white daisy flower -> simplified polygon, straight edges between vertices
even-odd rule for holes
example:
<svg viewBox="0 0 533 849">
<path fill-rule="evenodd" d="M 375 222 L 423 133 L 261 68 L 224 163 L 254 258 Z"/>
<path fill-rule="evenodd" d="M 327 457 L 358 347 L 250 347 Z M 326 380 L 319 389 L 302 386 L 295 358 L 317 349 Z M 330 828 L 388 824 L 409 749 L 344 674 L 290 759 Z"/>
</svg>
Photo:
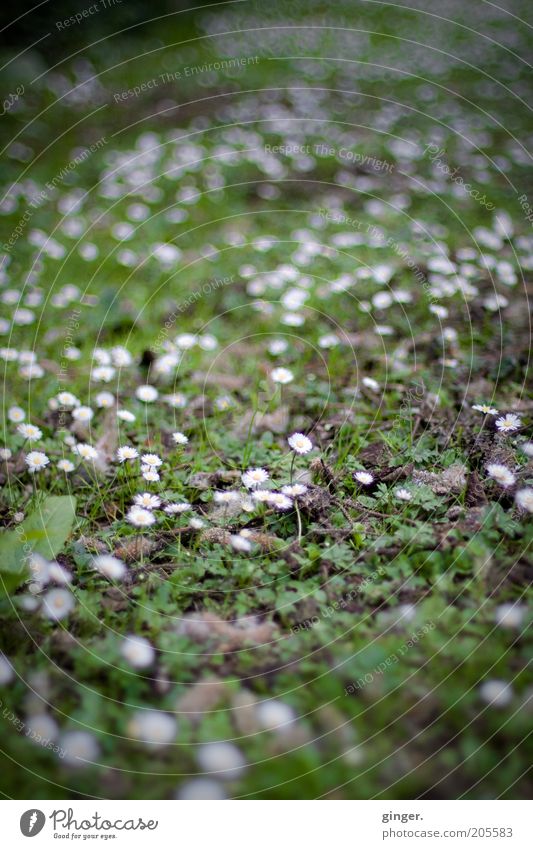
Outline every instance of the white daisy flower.
<svg viewBox="0 0 533 849">
<path fill-rule="evenodd" d="M 8 420 L 14 423 L 19 423 L 25 421 L 26 414 L 24 410 L 20 407 L 16 406 L 13 406 L 8 409 Z"/>
<path fill-rule="evenodd" d="M 73 409 L 71 414 L 73 419 L 80 422 L 90 422 L 94 415 L 94 411 L 90 407 L 81 405 Z"/>
<path fill-rule="evenodd" d="M 286 703 L 276 699 L 268 699 L 257 704 L 255 708 L 256 717 L 261 728 L 270 731 L 280 731 L 284 732 L 290 729 L 294 723 L 296 717 L 293 709 Z"/>
<path fill-rule="evenodd" d="M 297 432 L 288 437 L 288 445 L 298 454 L 306 454 L 313 450 L 313 445 L 310 439 L 302 433 Z"/>
<path fill-rule="evenodd" d="M 527 487 L 517 491 L 515 496 L 515 500 L 516 504 L 520 509 L 528 512 L 533 514 L 533 488 Z"/>
<path fill-rule="evenodd" d="M 155 710 L 145 710 L 135 712 L 128 723 L 127 729 L 129 734 L 132 738 L 144 743 L 149 746 L 155 748 L 167 745 L 173 742 L 176 736 L 177 730 L 177 725 L 175 717 L 167 713 Z"/>
<path fill-rule="evenodd" d="M 175 794 L 175 798 L 179 800 L 225 800 L 227 797 L 220 782 L 214 780 L 202 778 L 197 778 L 184 783 Z"/>
<path fill-rule="evenodd" d="M 135 422 L 136 418 L 134 414 L 127 410 L 117 410 L 117 418 L 123 421 L 130 423 Z"/>
<path fill-rule="evenodd" d="M 476 404 L 472 405 L 472 409 L 480 412 L 486 415 L 496 415 L 500 412 L 497 409 L 485 404 Z"/>
<path fill-rule="evenodd" d="M 176 444 L 181 445 L 187 444 L 189 441 L 188 437 L 184 434 L 180 432 L 176 432 L 172 434 L 173 439 Z"/>
<path fill-rule="evenodd" d="M 135 495 L 134 500 L 135 505 L 142 507 L 146 509 L 151 510 L 155 509 L 159 507 L 161 503 L 161 499 L 157 496 L 149 493 L 141 493 Z"/>
<path fill-rule="evenodd" d="M 149 466 L 143 466 L 141 470 L 143 479 L 148 482 L 152 483 L 160 481 L 160 476 L 158 472 L 154 469 Z"/>
<path fill-rule="evenodd" d="M 362 384 L 366 387 L 375 392 L 379 391 L 380 387 L 378 382 L 374 379 L 369 377 L 364 377 L 362 380 Z"/>
<path fill-rule="evenodd" d="M 214 404 L 215 408 L 219 411 L 225 411 L 232 408 L 234 406 L 234 402 L 230 395 L 219 396 L 219 397 L 215 399 Z"/>
<path fill-rule="evenodd" d="M 198 530 L 199 530 L 205 527 L 205 523 L 201 518 L 197 517 L 192 517 L 190 520 L 190 525 L 193 529 Z"/>
<path fill-rule="evenodd" d="M 492 706 L 498 708 L 503 708 L 509 705 L 513 698 L 513 692 L 510 684 L 504 681 L 494 679 L 483 682 L 479 689 L 479 694 L 483 701 Z"/>
<path fill-rule="evenodd" d="M 373 475 L 371 473 L 364 471 L 358 471 L 354 473 L 354 479 L 358 481 L 361 485 L 367 486 L 373 483 L 374 479 Z"/>
<path fill-rule="evenodd" d="M 144 637 L 133 635 L 129 635 L 125 637 L 120 650 L 123 657 L 129 664 L 135 668 L 145 668 L 153 664 L 156 655 L 155 650 L 149 641 Z"/>
<path fill-rule="evenodd" d="M 99 555 L 93 559 L 92 564 L 97 571 L 105 577 L 111 580 L 121 580 L 125 575 L 127 571 L 125 564 L 119 559 L 111 555 Z"/>
<path fill-rule="evenodd" d="M 405 488 L 398 488 L 395 492 L 395 496 L 399 499 L 403 501 L 410 501 L 412 498 L 412 494 Z"/>
<path fill-rule="evenodd" d="M 113 394 L 109 392 L 101 392 L 97 394 L 95 399 L 97 407 L 106 409 L 112 407 L 115 402 L 115 398 Z"/>
<path fill-rule="evenodd" d="M 25 456 L 25 461 L 28 466 L 29 472 L 34 473 L 43 469 L 48 465 L 50 461 L 48 457 L 45 453 L 37 451 L 32 451 Z"/>
<path fill-rule="evenodd" d="M 57 400 L 62 407 L 69 408 L 80 406 L 80 403 L 76 396 L 69 392 L 65 391 L 60 393 L 56 396 Z"/>
<path fill-rule="evenodd" d="M 187 502 L 170 503 L 164 508 L 164 512 L 170 515 L 175 515 L 184 513 L 189 511 L 192 509 L 191 505 Z"/>
<path fill-rule="evenodd" d="M 152 512 L 144 508 L 139 507 L 135 505 L 130 508 L 126 516 L 127 521 L 131 524 L 137 527 L 147 527 L 155 523 L 156 520 Z"/>
<path fill-rule="evenodd" d="M 65 349 L 64 354 L 67 359 L 71 361 L 75 361 L 81 358 L 82 353 L 80 349 L 74 346 L 70 346 Z"/>
<path fill-rule="evenodd" d="M 42 606 L 42 611 L 44 615 L 53 620 L 60 620 L 68 616 L 72 611 L 75 605 L 75 601 L 74 597 L 70 591 L 63 589 L 52 589 L 43 597 Z"/>
<path fill-rule="evenodd" d="M 62 585 L 69 585 L 72 581 L 72 573 L 56 561 L 52 561 L 49 565 L 49 577 L 51 582 Z"/>
<path fill-rule="evenodd" d="M 1 448 L 0 451 L 0 459 L 5 460 L 9 460 L 12 456 L 12 452 L 10 449 L 6 448 Z"/>
<path fill-rule="evenodd" d="M 123 463 L 128 460 L 132 460 L 137 459 L 139 455 L 137 450 L 132 446 L 125 445 L 127 446 L 122 446 L 117 449 L 117 458 L 120 463 Z"/>
<path fill-rule="evenodd" d="M 92 446 L 88 444 L 84 443 L 79 443 L 74 447 L 74 452 L 79 455 L 82 459 L 87 460 L 95 460 L 98 456 L 98 451 Z"/>
<path fill-rule="evenodd" d="M 527 611 L 526 606 L 515 603 L 505 603 L 496 607 L 494 614 L 495 621 L 499 626 L 512 629 L 517 629 L 521 627 L 523 621 Z"/>
<path fill-rule="evenodd" d="M 206 773 L 215 773 L 221 777 L 230 779 L 235 778 L 242 774 L 246 767 L 246 762 L 244 757 L 240 750 L 233 744 L 225 741 L 208 743 L 200 746 L 197 753 L 197 761 L 200 769 Z"/>
<path fill-rule="evenodd" d="M 516 481 L 516 477 L 504 464 L 492 463 L 486 466 L 486 470 L 489 476 L 494 479 L 497 483 L 503 487 L 508 487 L 513 485 Z"/>
<path fill-rule="evenodd" d="M 186 397 L 183 393 L 175 393 L 173 394 L 164 396 L 163 399 L 168 405 L 174 408 L 184 408 L 187 402 Z"/>
<path fill-rule="evenodd" d="M 98 743 L 94 735 L 88 732 L 80 730 L 81 731 L 72 731 L 64 733 L 59 739 L 58 746 L 62 754 L 63 761 L 70 766 L 79 768 L 91 765 L 98 759 L 100 752 Z"/>
<path fill-rule="evenodd" d="M 71 461 L 67 459 L 62 459 L 58 461 L 57 466 L 58 469 L 66 473 L 70 473 L 74 471 L 75 467 Z"/>
<path fill-rule="evenodd" d="M 141 401 L 145 403 L 151 403 L 157 400 L 159 394 L 157 389 L 153 386 L 149 385 L 142 385 L 137 388 L 135 392 L 136 397 Z"/>
<path fill-rule="evenodd" d="M 251 489 L 256 487 L 268 480 L 269 474 L 264 468 L 255 468 L 254 469 L 250 469 L 241 474 L 242 483 L 248 488 Z"/>
<path fill-rule="evenodd" d="M 525 442 L 520 446 L 522 451 L 527 457 L 532 458 L 533 458 L 533 442 Z"/>
<path fill-rule="evenodd" d="M 252 492 L 252 498 L 255 502 L 262 503 L 268 503 L 272 494 L 271 490 L 261 489 L 257 489 Z"/>
<path fill-rule="evenodd" d="M 39 441 L 42 437 L 42 431 L 37 427 L 28 423 L 23 423 L 17 426 L 17 430 L 24 438 L 30 441 Z"/>
<path fill-rule="evenodd" d="M 234 503 L 241 500 L 241 494 L 236 491 L 230 490 L 225 491 L 215 491 L 213 495 L 213 499 L 215 503 L 224 504 Z"/>
<path fill-rule="evenodd" d="M 288 369 L 283 367 L 279 367 L 272 370 L 270 374 L 272 381 L 276 383 L 283 385 L 287 384 L 293 381 L 294 377 L 293 373 Z"/>
<path fill-rule="evenodd" d="M 285 495 L 281 493 L 272 493 L 269 499 L 269 503 L 276 509 L 284 511 L 289 509 L 293 506 L 293 502 L 290 498 Z"/>
<path fill-rule="evenodd" d="M 282 339 L 275 339 L 269 344 L 268 349 L 269 353 L 274 356 L 278 356 L 285 352 L 288 348 L 288 344 L 286 340 Z"/>
<path fill-rule="evenodd" d="M 236 551 L 246 553 L 251 551 L 252 547 L 251 542 L 244 537 L 240 535 L 230 535 L 229 541 L 232 547 Z"/>
<path fill-rule="evenodd" d="M 295 498 L 304 494 L 308 491 L 308 487 L 302 484 L 297 483 L 290 485 L 286 485 L 282 487 L 281 492 L 285 495 L 290 497 Z"/>
<path fill-rule="evenodd" d="M 115 377 L 116 371 L 114 367 L 110 366 L 98 366 L 93 368 L 91 374 L 91 379 L 95 382 L 109 382 Z"/>
<path fill-rule="evenodd" d="M 28 727 L 29 731 L 26 735 L 33 743 L 47 747 L 48 743 L 52 743 L 57 739 L 59 732 L 59 727 L 52 717 L 45 713 L 32 714 L 28 721 Z"/>
<path fill-rule="evenodd" d="M 141 462 L 143 466 L 148 466 L 152 468 L 159 468 L 162 464 L 162 459 L 158 455 L 152 454 L 145 454 L 141 456 Z"/>
<path fill-rule="evenodd" d="M 515 414 L 510 413 L 496 420 L 496 426 L 500 432 L 511 432 L 516 430 L 520 428 L 522 424 L 521 419 Z"/>
<path fill-rule="evenodd" d="M 8 683 L 13 679 L 14 675 L 13 668 L 9 660 L 4 654 L 0 652 L 0 685 L 4 685 Z"/>
</svg>

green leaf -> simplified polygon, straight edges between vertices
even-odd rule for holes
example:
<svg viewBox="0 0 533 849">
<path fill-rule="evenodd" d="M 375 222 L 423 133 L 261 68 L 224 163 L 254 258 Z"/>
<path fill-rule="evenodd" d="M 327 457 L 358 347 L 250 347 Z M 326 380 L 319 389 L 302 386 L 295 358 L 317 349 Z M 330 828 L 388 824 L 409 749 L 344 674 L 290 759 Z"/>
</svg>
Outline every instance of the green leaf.
<svg viewBox="0 0 533 849">
<path fill-rule="evenodd" d="M 71 496 L 49 496 L 27 519 L 15 529 L 4 533 L 0 537 L 0 591 L 11 592 L 26 579 L 28 558 L 32 553 L 37 553 L 48 559 L 53 559 L 62 549 L 71 532 L 75 517 L 76 499 Z"/>
</svg>

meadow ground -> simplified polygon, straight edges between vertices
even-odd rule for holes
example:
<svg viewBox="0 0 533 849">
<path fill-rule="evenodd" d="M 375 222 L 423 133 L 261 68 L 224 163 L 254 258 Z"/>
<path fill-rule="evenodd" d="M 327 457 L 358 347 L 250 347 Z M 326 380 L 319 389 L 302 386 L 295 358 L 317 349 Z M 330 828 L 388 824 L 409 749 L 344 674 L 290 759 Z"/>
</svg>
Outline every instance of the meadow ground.
<svg viewBox="0 0 533 849">
<path fill-rule="evenodd" d="M 532 397 L 528 388 L 533 202 L 530 158 L 527 3 L 515 3 L 513 15 L 491 4 L 449 2 L 412 10 L 376 3 L 225 3 L 128 28 L 130 12 L 103 8 L 80 21 L 37 17 L 32 40 L 45 39 L 8 65 L 4 84 L 0 322 L 4 396 L 1 439 L 0 644 L 1 793 L 14 798 L 528 798 L 533 681 L 528 669 L 533 495 Z M 20 49 L 3 47 L 5 61 Z"/>
</svg>

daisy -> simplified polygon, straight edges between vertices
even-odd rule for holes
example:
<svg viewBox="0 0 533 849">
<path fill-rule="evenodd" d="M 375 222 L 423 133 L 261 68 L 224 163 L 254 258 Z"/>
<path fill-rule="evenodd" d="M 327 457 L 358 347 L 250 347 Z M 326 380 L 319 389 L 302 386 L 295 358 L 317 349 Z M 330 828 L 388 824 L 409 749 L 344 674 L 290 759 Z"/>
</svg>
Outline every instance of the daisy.
<svg viewBox="0 0 533 849">
<path fill-rule="evenodd" d="M 145 403 L 150 403 L 155 401 L 158 397 L 158 390 L 154 387 L 150 385 L 142 385 L 137 388 L 135 392 L 136 397 L 141 401 Z"/>
<path fill-rule="evenodd" d="M 72 393 L 64 391 L 65 392 L 60 392 L 57 396 L 57 400 L 62 407 L 70 408 L 80 406 L 80 402 Z"/>
<path fill-rule="evenodd" d="M 149 466 L 143 466 L 141 471 L 142 471 L 142 478 L 148 482 L 152 483 L 160 481 L 160 476 L 158 472 Z"/>
<path fill-rule="evenodd" d="M 73 419 L 80 422 L 90 422 L 94 415 L 94 411 L 90 407 L 86 406 L 78 406 L 72 410 L 71 414 Z"/>
<path fill-rule="evenodd" d="M 63 585 L 72 583 L 72 574 L 58 563 L 56 561 L 52 561 L 49 565 L 49 577 L 52 582 Z"/>
<path fill-rule="evenodd" d="M 268 503 L 272 494 L 271 490 L 261 489 L 257 489 L 252 492 L 252 496 L 253 500 L 259 503 Z"/>
<path fill-rule="evenodd" d="M 141 462 L 144 466 L 148 466 L 152 468 L 157 468 L 162 465 L 162 460 L 158 455 L 152 454 L 145 454 L 141 456 Z"/>
<path fill-rule="evenodd" d="M 293 373 L 288 369 L 283 367 L 279 367 L 272 370 L 270 375 L 273 382 L 283 385 L 287 384 L 293 381 L 294 377 Z"/>
<path fill-rule="evenodd" d="M 285 495 L 290 497 L 295 498 L 304 494 L 308 491 L 308 487 L 302 484 L 295 483 L 297 484 L 288 485 L 282 486 L 281 492 Z"/>
<path fill-rule="evenodd" d="M 199 530 L 206 526 L 204 521 L 198 517 L 194 517 L 190 519 L 190 525 L 193 529 L 198 530 Z"/>
<path fill-rule="evenodd" d="M 533 513 L 533 488 L 527 487 L 517 491 L 515 497 L 516 505 L 521 509 L 530 513 Z"/>
<path fill-rule="evenodd" d="M 268 348 L 268 352 L 273 356 L 277 356 L 283 353 L 287 350 L 288 346 L 287 340 L 279 339 L 275 339 L 269 344 Z"/>
<path fill-rule="evenodd" d="M 155 650 L 149 641 L 143 637 L 133 635 L 129 635 L 125 637 L 120 650 L 123 657 L 130 665 L 136 668 L 145 668 L 151 665 L 155 659 Z"/>
<path fill-rule="evenodd" d="M 119 559 L 111 555 L 99 555 L 93 559 L 92 564 L 97 571 L 105 577 L 111 580 L 119 580 L 123 578 L 127 571 L 124 563 Z"/>
<path fill-rule="evenodd" d="M 482 700 L 494 707 L 501 708 L 508 706 L 512 700 L 513 696 L 513 692 L 511 686 L 505 681 L 493 679 L 483 682 L 479 689 Z"/>
<path fill-rule="evenodd" d="M 156 520 L 152 512 L 136 505 L 131 507 L 127 514 L 126 518 L 128 522 L 137 527 L 147 527 L 153 524 Z"/>
<path fill-rule="evenodd" d="M 175 798 L 181 800 L 225 800 L 227 797 L 220 782 L 209 779 L 198 778 L 185 782 L 176 793 Z"/>
<path fill-rule="evenodd" d="M 175 393 L 170 395 L 165 395 L 163 399 L 168 405 L 174 408 L 184 408 L 186 405 L 186 396 L 182 393 Z"/>
<path fill-rule="evenodd" d="M 480 412 L 486 415 L 496 415 L 500 412 L 497 409 L 485 404 L 476 404 L 472 405 L 472 409 Z"/>
<path fill-rule="evenodd" d="M 139 455 L 137 450 L 133 446 L 129 446 L 125 445 L 118 448 L 117 453 L 117 458 L 120 463 L 124 463 L 125 461 L 130 460 L 136 459 Z"/>
<path fill-rule="evenodd" d="M 96 382 L 110 382 L 116 374 L 115 368 L 111 366 L 98 366 L 92 370 L 91 379 Z"/>
<path fill-rule="evenodd" d="M 96 400 L 96 405 L 100 408 L 109 408 L 113 406 L 115 402 L 115 399 L 112 393 L 108 392 L 101 392 L 96 395 L 95 402 Z"/>
<path fill-rule="evenodd" d="M 532 458 L 533 456 L 533 442 L 527 442 L 523 444 L 522 443 L 521 449 L 527 457 Z"/>
<path fill-rule="evenodd" d="M 503 627 L 512 629 L 521 627 L 524 618 L 526 614 L 526 606 L 515 603 L 506 603 L 499 605 L 495 610 L 494 615 L 495 623 Z"/>
<path fill-rule="evenodd" d="M 183 513 L 188 511 L 192 509 L 191 505 L 187 502 L 181 502 L 177 503 L 173 503 L 168 505 L 164 508 L 164 512 L 170 515 L 174 515 Z"/>
<path fill-rule="evenodd" d="M 238 492 L 230 490 L 219 492 L 217 491 L 213 493 L 213 499 L 215 503 L 223 504 L 234 503 L 241 500 L 241 496 Z"/>
<path fill-rule="evenodd" d="M 251 551 L 252 547 L 251 542 L 244 537 L 240 535 L 231 535 L 229 539 L 231 545 L 234 550 L 240 552 L 246 553 Z"/>
<path fill-rule="evenodd" d="M 265 730 L 272 731 L 277 730 L 286 731 L 293 725 L 295 718 L 294 710 L 284 702 L 276 699 L 269 699 L 258 703 L 255 709 L 256 716 L 260 726 Z"/>
<path fill-rule="evenodd" d="M 66 732 L 60 738 L 58 744 L 63 759 L 65 763 L 72 767 L 81 767 L 95 762 L 99 755 L 99 747 L 96 738 L 90 733 L 82 730 Z"/>
<path fill-rule="evenodd" d="M 504 416 L 503 416 L 496 420 L 496 426 L 500 432 L 511 432 L 520 428 L 522 424 L 521 419 L 515 414 L 510 413 Z"/>
<path fill-rule="evenodd" d="M 82 459 L 87 460 L 95 460 L 98 456 L 98 451 L 92 446 L 88 444 L 84 443 L 79 443 L 74 447 L 74 452 L 79 455 Z"/>
<path fill-rule="evenodd" d="M 3 653 L 0 653 L 0 686 L 8 683 L 12 680 L 13 676 L 13 668 L 11 664 L 7 658 Z"/>
<path fill-rule="evenodd" d="M 400 488 L 395 491 L 395 496 L 399 499 L 403 501 L 410 501 L 412 498 L 412 496 L 408 489 L 402 488 Z"/>
<path fill-rule="evenodd" d="M 282 511 L 290 509 L 294 505 L 291 499 L 285 495 L 281 493 L 271 493 L 270 497 L 269 502 L 274 508 Z"/>
<path fill-rule="evenodd" d="M 0 448 L 0 459 L 5 460 L 9 460 L 12 456 L 12 452 L 10 449 L 6 448 Z"/>
<path fill-rule="evenodd" d="M 38 745 L 42 745 L 48 747 L 48 743 L 52 743 L 58 738 L 59 730 L 57 723 L 48 714 L 42 713 L 31 715 L 31 722 L 28 723 L 29 731 L 26 735 L 30 740 Z"/>
<path fill-rule="evenodd" d="M 203 744 L 198 748 L 197 759 L 200 769 L 206 773 L 215 773 L 225 778 L 234 778 L 241 774 L 246 768 L 246 762 L 242 753 L 233 743 L 222 741 Z"/>
<path fill-rule="evenodd" d="M 368 377 L 364 377 L 362 380 L 363 385 L 368 388 L 372 391 L 377 392 L 380 388 L 378 382 L 372 378 Z"/>
<path fill-rule="evenodd" d="M 371 473 L 364 471 L 359 471 L 354 473 L 354 479 L 358 481 L 361 485 L 367 486 L 373 483 L 374 479 L 373 475 Z"/>
<path fill-rule="evenodd" d="M 70 591 L 63 589 L 52 589 L 44 596 L 42 604 L 42 610 L 44 615 L 53 620 L 59 620 L 64 618 L 70 614 L 74 608 L 75 604 L 74 597 Z"/>
<path fill-rule="evenodd" d="M 129 411 L 125 410 L 117 410 L 117 418 L 130 423 L 135 421 L 136 418 L 134 414 Z"/>
<path fill-rule="evenodd" d="M 19 423 L 24 421 L 26 414 L 24 410 L 20 407 L 16 406 L 11 406 L 8 411 L 8 420 L 14 423 Z"/>
<path fill-rule="evenodd" d="M 24 423 L 17 426 L 17 431 L 26 439 L 30 441 L 36 441 L 42 439 L 42 431 L 37 427 L 28 423 Z"/>
<path fill-rule="evenodd" d="M 61 471 L 68 473 L 72 472 L 75 468 L 74 464 L 70 461 L 66 459 L 63 459 L 57 462 L 57 468 Z"/>
<path fill-rule="evenodd" d="M 127 729 L 130 736 L 154 748 L 170 744 L 175 738 L 177 731 L 177 724 L 175 718 L 169 714 L 155 710 L 145 710 L 134 713 L 128 724 Z"/>
<path fill-rule="evenodd" d="M 516 481 L 516 477 L 504 464 L 493 463 L 486 466 L 486 470 L 489 476 L 495 480 L 499 484 L 503 487 L 508 487 L 513 485 Z"/>
<path fill-rule="evenodd" d="M 172 434 L 173 439 L 176 444 L 181 445 L 187 444 L 189 441 L 188 437 L 184 434 L 180 432 L 176 432 Z"/>
<path fill-rule="evenodd" d="M 50 463 L 49 458 L 45 453 L 37 451 L 33 451 L 25 456 L 25 461 L 28 466 L 29 472 L 34 473 L 43 469 Z"/>
<path fill-rule="evenodd" d="M 242 483 L 249 489 L 255 488 L 269 479 L 269 474 L 264 468 L 253 468 L 255 469 L 250 469 L 241 474 Z"/>
<path fill-rule="evenodd" d="M 298 454 L 306 454 L 313 450 L 313 445 L 310 439 L 302 433 L 297 432 L 288 437 L 288 445 Z"/>
<path fill-rule="evenodd" d="M 149 493 L 141 493 L 134 496 L 134 502 L 137 506 L 142 507 L 146 509 L 151 510 L 155 509 L 159 507 L 161 503 L 161 499 L 157 496 Z"/>
</svg>

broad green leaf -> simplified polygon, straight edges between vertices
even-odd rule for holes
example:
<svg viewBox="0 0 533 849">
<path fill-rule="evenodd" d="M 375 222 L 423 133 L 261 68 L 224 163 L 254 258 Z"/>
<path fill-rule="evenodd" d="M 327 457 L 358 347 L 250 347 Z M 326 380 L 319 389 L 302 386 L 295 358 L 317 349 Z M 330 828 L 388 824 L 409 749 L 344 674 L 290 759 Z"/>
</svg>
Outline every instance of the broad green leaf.
<svg viewBox="0 0 533 849">
<path fill-rule="evenodd" d="M 53 559 L 62 549 L 71 532 L 75 517 L 76 499 L 71 496 L 49 496 L 26 520 L 15 529 L 4 533 L 0 537 L 0 591 L 10 592 L 27 577 L 27 564 L 29 556 L 33 553 L 38 553 L 48 559 Z"/>
</svg>

